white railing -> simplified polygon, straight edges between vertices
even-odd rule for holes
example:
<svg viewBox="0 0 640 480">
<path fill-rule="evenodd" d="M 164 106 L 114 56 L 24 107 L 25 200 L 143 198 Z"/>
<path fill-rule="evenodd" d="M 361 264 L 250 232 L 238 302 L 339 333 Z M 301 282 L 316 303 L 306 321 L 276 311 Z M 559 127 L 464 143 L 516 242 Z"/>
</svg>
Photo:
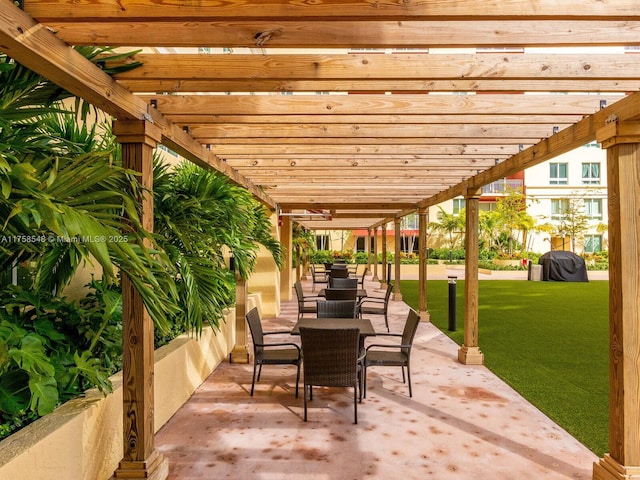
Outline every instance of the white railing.
<svg viewBox="0 0 640 480">
<path fill-rule="evenodd" d="M 482 189 L 482 193 L 486 195 L 505 194 L 509 190 L 522 190 L 523 184 L 523 180 L 519 179 L 502 179 L 484 186 Z"/>
</svg>

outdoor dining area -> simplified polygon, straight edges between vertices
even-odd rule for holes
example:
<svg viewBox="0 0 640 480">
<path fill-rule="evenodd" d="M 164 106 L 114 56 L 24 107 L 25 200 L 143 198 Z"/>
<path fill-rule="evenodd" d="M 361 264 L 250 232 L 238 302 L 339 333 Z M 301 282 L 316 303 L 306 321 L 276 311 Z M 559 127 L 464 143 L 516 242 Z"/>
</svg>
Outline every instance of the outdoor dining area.
<svg viewBox="0 0 640 480">
<path fill-rule="evenodd" d="M 234 478 L 273 479 L 356 479 L 360 478 L 451 479 L 588 479 L 597 457 L 482 365 L 462 365 L 457 358 L 458 346 L 430 323 L 418 322 L 407 303 L 386 299 L 386 314 L 367 314 L 363 308 L 347 318 L 323 318 L 318 311 L 299 313 L 299 299 L 283 303 L 280 315 L 261 318 L 257 311 L 248 312 L 249 325 L 257 319 L 262 335 L 260 343 L 282 344 L 276 348 L 294 352 L 287 362 L 268 364 L 268 357 L 254 348 L 250 364 L 222 363 L 156 436 L 156 447 L 170 461 L 169 479 Z M 337 330 L 350 337 L 350 355 L 348 362 L 353 373 L 348 385 L 323 385 L 305 363 L 321 359 L 313 368 L 328 369 L 327 353 L 338 346 L 325 337 L 308 346 L 305 342 L 305 326 L 322 335 Z M 374 345 L 403 343 L 401 336 L 408 325 L 414 328 L 409 368 L 375 366 Z M 379 299 L 383 305 L 389 289 L 368 275 L 364 277 L 360 299 Z M 325 301 L 309 277 L 296 284 L 308 306 Z M 367 354 L 372 363 L 364 367 Z M 358 331 L 354 341 L 354 325 Z"/>
</svg>

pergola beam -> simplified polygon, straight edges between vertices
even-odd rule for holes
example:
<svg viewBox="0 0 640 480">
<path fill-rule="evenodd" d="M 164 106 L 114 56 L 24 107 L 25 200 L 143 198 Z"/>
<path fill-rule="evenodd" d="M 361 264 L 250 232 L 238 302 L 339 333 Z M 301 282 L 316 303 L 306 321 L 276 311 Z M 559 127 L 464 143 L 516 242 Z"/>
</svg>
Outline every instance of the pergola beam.
<svg viewBox="0 0 640 480">
<path fill-rule="evenodd" d="M 273 209 L 276 204 L 246 179 L 234 171 L 196 141 L 155 111 L 143 100 L 127 91 L 99 68 L 32 19 L 8 0 L 0 0 L 0 49 L 16 61 L 72 93 L 120 120 L 149 120 L 162 128 L 162 143 L 202 166 L 220 171 L 226 175 L 233 181 L 246 188 L 259 200 Z"/>
</svg>

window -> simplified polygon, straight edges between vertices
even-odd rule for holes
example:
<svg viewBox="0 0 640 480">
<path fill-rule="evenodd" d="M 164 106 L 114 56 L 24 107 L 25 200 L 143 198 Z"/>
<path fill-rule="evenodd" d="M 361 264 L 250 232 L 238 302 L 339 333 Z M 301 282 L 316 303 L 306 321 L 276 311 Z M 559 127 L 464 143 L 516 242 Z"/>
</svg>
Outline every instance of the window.
<svg viewBox="0 0 640 480">
<path fill-rule="evenodd" d="M 356 240 L 356 252 L 365 252 L 366 241 L 366 237 L 357 237 Z"/>
<path fill-rule="evenodd" d="M 602 235 L 584 235 L 584 252 L 591 253 L 598 252 L 602 251 Z"/>
<path fill-rule="evenodd" d="M 320 235 L 316 234 L 316 249 L 319 250 L 329 250 L 329 246 L 330 242 L 329 235 Z"/>
<path fill-rule="evenodd" d="M 568 164 L 566 163 L 550 163 L 550 179 L 549 183 L 552 185 L 566 185 L 568 182 L 568 178 L 567 174 Z"/>
<path fill-rule="evenodd" d="M 584 213 L 589 219 L 598 220 L 602 219 L 602 199 L 584 199 Z"/>
<path fill-rule="evenodd" d="M 454 198 L 453 201 L 453 214 L 458 216 L 461 210 L 465 209 L 466 205 L 465 200 L 464 198 Z"/>
<path fill-rule="evenodd" d="M 563 220 L 565 217 L 569 209 L 569 199 L 551 199 L 551 220 Z"/>
<path fill-rule="evenodd" d="M 582 163 L 582 184 L 600 184 L 600 162 L 594 163 Z"/>
<path fill-rule="evenodd" d="M 479 202 L 479 210 L 488 212 L 496 210 L 497 206 L 497 202 Z"/>
</svg>

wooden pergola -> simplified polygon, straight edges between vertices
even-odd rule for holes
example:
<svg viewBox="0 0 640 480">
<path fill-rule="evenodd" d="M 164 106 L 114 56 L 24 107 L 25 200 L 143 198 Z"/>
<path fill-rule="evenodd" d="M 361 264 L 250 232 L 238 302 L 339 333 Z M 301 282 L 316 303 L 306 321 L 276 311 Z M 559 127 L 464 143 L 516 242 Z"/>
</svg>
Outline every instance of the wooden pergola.
<svg viewBox="0 0 640 480">
<path fill-rule="evenodd" d="M 427 208 L 462 194 L 467 200 L 467 259 L 477 258 L 478 197 L 483 186 L 596 140 L 607 149 L 609 199 L 611 364 L 610 453 L 594 466 L 594 480 L 640 478 L 640 213 L 640 92 L 640 55 L 612 52 L 604 47 L 640 47 L 640 11 L 636 0 L 500 0 L 311 1 L 283 0 L 216 1 L 120 0 L 0 0 L 0 51 L 112 115 L 126 164 L 140 171 L 149 188 L 151 153 L 161 143 L 195 163 L 221 171 L 273 210 L 286 214 L 327 213 L 321 222 L 311 217 L 299 221 L 310 229 L 361 228 L 370 232 L 393 221 L 398 236 L 400 217 L 419 212 L 421 256 L 426 250 Z M 167 465 L 153 445 L 152 392 L 153 327 L 134 289 L 123 279 L 125 310 L 125 399 L 124 456 L 116 478 L 166 478 Z M 145 47 L 136 57 L 144 66 L 111 78 L 70 48 L 70 44 Z M 458 356 L 463 363 L 483 363 L 477 336 L 477 262 L 469 261 L 466 267 L 465 341 Z M 426 272 L 420 271 L 420 309 L 426 312 Z M 142 218 L 152 226 L 152 203 L 146 201 Z M 290 294 L 290 280 L 285 273 L 283 279 Z"/>
</svg>

